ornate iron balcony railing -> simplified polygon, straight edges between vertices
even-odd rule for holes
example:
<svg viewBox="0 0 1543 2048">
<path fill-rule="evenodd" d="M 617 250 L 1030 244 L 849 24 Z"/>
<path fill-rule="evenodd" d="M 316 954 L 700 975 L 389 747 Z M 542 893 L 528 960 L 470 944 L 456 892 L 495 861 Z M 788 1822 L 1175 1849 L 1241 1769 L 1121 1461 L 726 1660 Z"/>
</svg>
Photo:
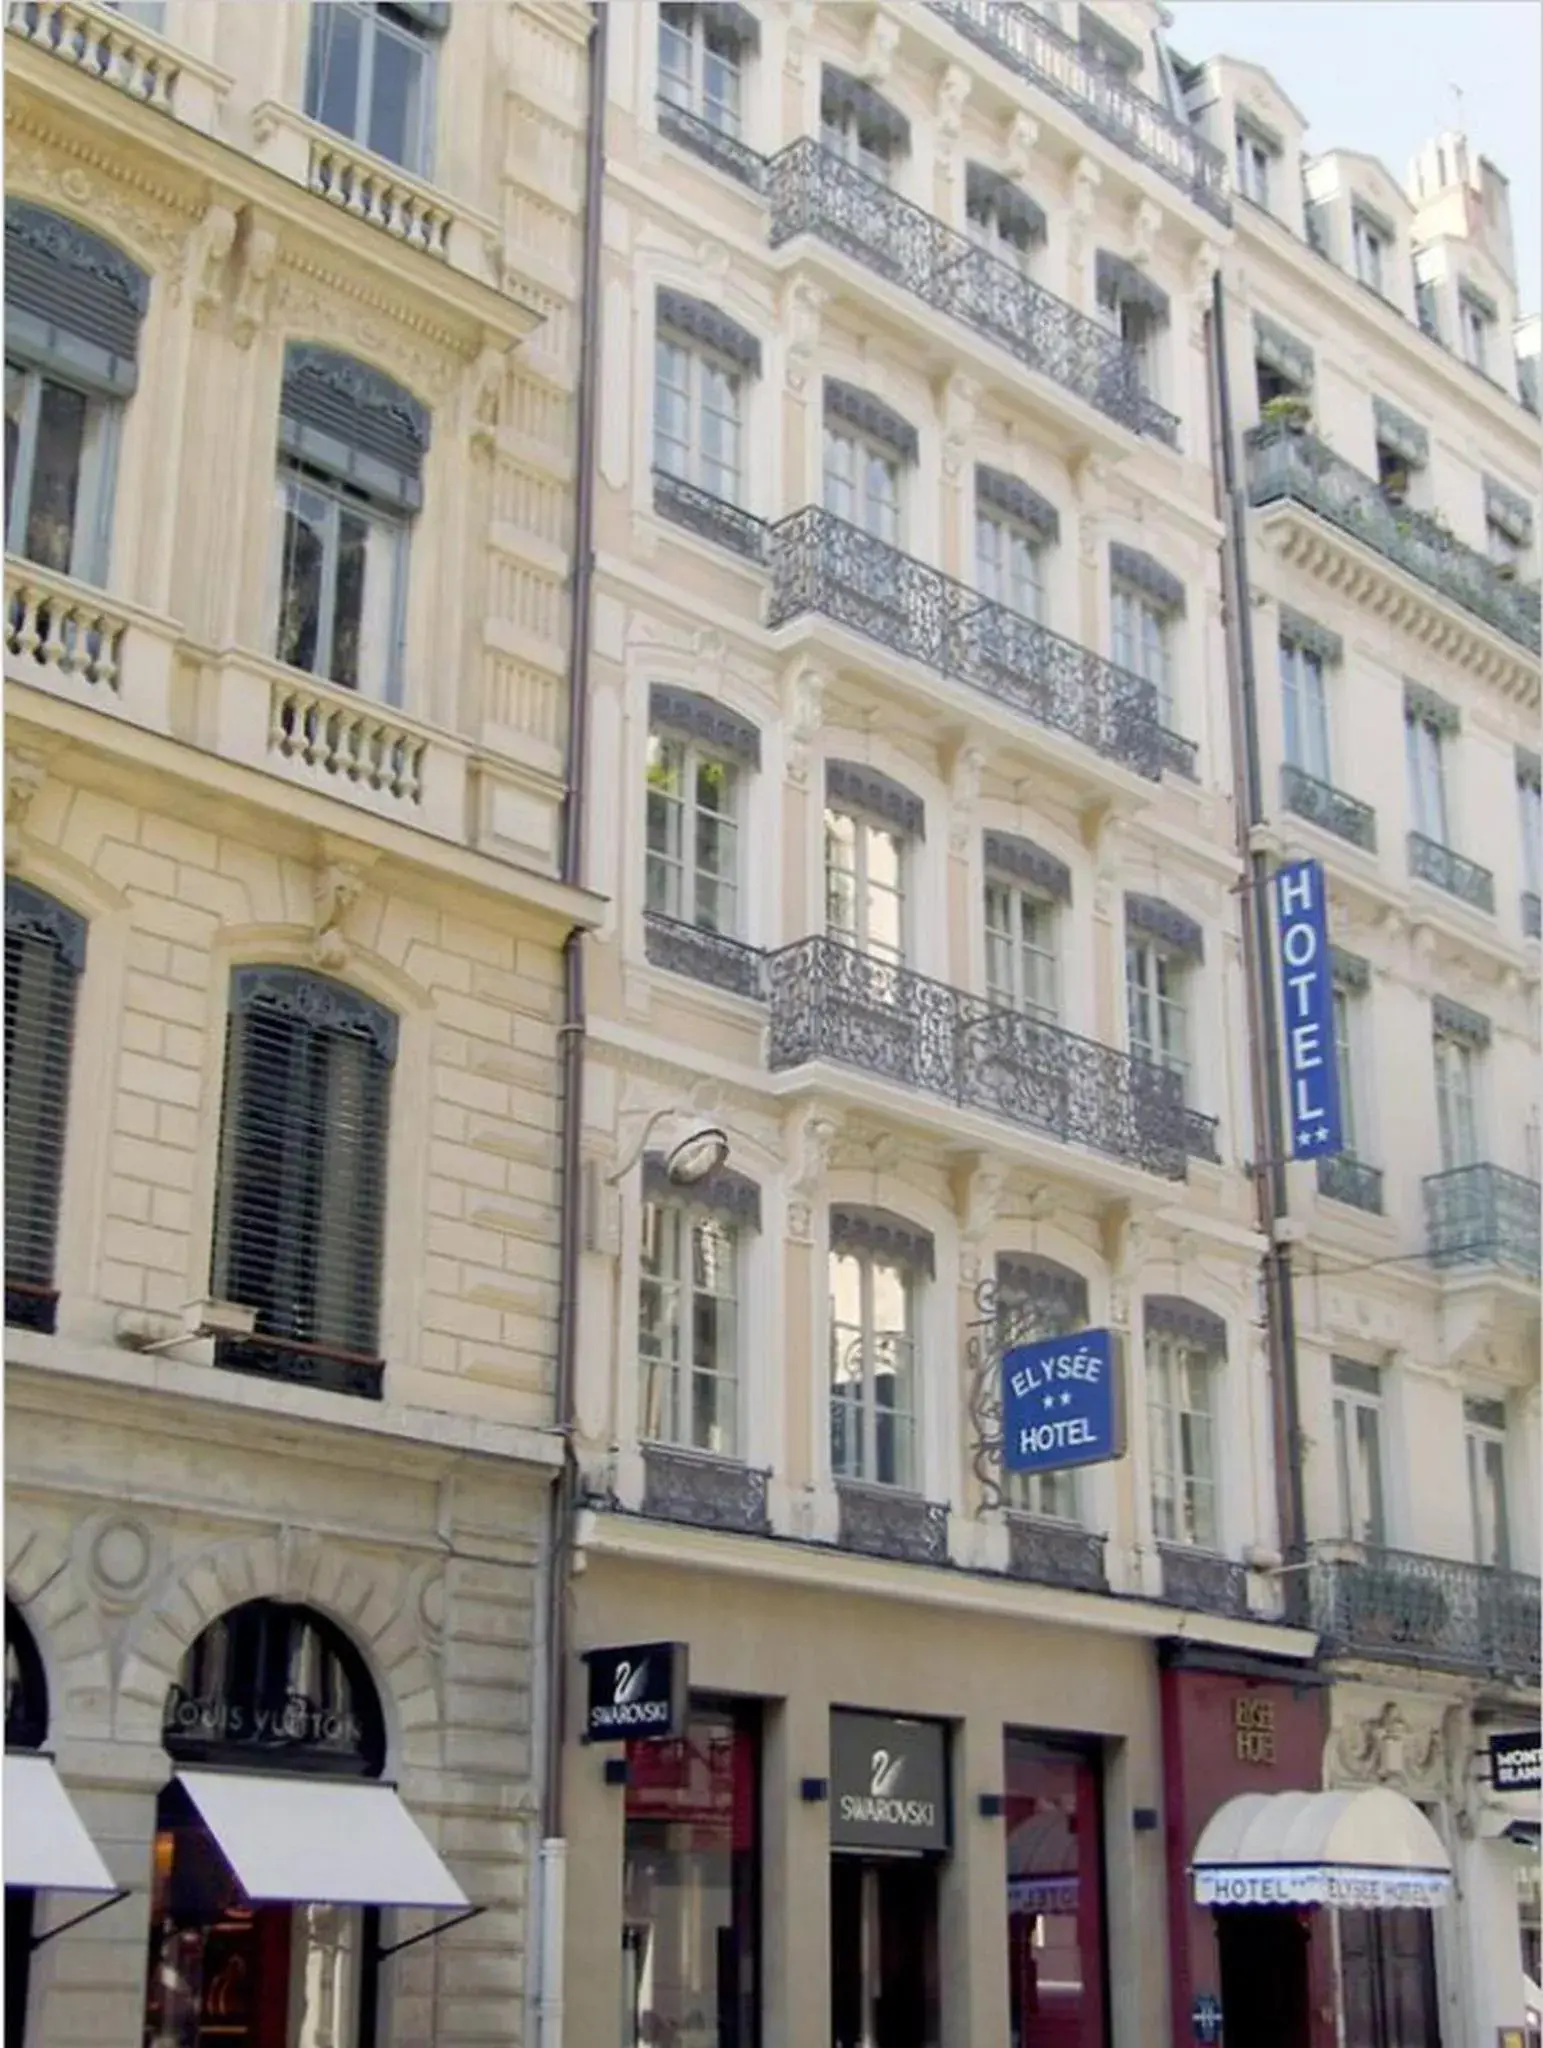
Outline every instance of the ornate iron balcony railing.
<svg viewBox="0 0 1543 2048">
<path fill-rule="evenodd" d="M 1250 503 L 1260 507 L 1285 499 L 1297 501 L 1534 654 L 1540 652 L 1540 603 L 1537 589 L 1504 581 L 1487 557 L 1459 542 L 1427 515 L 1390 505 L 1375 479 L 1354 468 L 1313 435 L 1274 422 L 1252 430 L 1246 438 Z"/>
<path fill-rule="evenodd" d="M 1103 1593 L 1108 1590 L 1105 1562 L 1105 1537 L 1067 1523 L 1010 1511 L 1007 1517 L 1010 1575 L 1039 1583 Z"/>
<path fill-rule="evenodd" d="M 838 1540 L 842 1547 L 877 1556 L 908 1562 L 943 1565 L 948 1562 L 948 1506 L 898 1488 L 841 1478 L 836 1481 L 839 1519 Z"/>
<path fill-rule="evenodd" d="M 1531 938 L 1543 937 L 1543 898 L 1535 891 L 1523 891 L 1521 897 L 1521 920 L 1524 936 Z"/>
<path fill-rule="evenodd" d="M 769 1473 L 724 1458 L 671 1446 L 647 1443 L 642 1447 L 645 1481 L 643 1511 L 646 1515 L 696 1526 L 761 1535 L 769 1530 L 767 1495 Z"/>
<path fill-rule="evenodd" d="M 758 999 L 765 995 L 764 956 L 760 950 L 741 941 L 651 911 L 644 916 L 645 955 L 652 964 L 737 995 Z"/>
<path fill-rule="evenodd" d="M 1188 122 L 1107 69 L 1030 7 L 1015 0 L 929 0 L 934 12 L 946 19 L 975 44 L 1087 120 L 1088 124 L 1137 160 L 1148 165 L 1221 222 L 1231 222 L 1226 161 L 1221 151 L 1191 128 Z"/>
<path fill-rule="evenodd" d="M 1543 1220 L 1539 1182 L 1488 1163 L 1478 1163 L 1426 1177 L 1423 1183 L 1429 1257 L 1437 1267 L 1480 1264 L 1504 1267 L 1533 1280 L 1540 1278 L 1540 1224 Z"/>
<path fill-rule="evenodd" d="M 1220 1163 L 1219 1136 L 1219 1119 L 1186 1107 L 1184 1112 L 1185 1146 L 1188 1157 L 1211 1163 Z"/>
<path fill-rule="evenodd" d="M 1324 1638 L 1328 1654 L 1421 1664 L 1517 1679 L 1537 1685 L 1540 1672 L 1540 1581 L 1526 1575 L 1419 1554 L 1367 1546 L 1348 1558 L 1340 1546 L 1323 1546 L 1311 1557 L 1308 1571 L 1311 1624 Z"/>
<path fill-rule="evenodd" d="M 1383 1171 L 1345 1154 L 1318 1158 L 1316 1165 L 1318 1191 L 1321 1195 L 1371 1214 L 1383 1214 Z"/>
<path fill-rule="evenodd" d="M 1024 276 L 1021 272 L 806 136 L 774 155 L 766 168 L 774 249 L 803 232 L 812 233 L 896 286 L 961 322 L 1132 431 L 1177 445 L 1178 421 L 1141 391 L 1135 355 L 1115 334 Z"/>
<path fill-rule="evenodd" d="M 1408 861 L 1410 873 L 1482 912 L 1493 914 L 1495 907 L 1494 882 L 1490 871 L 1443 844 L 1416 832 L 1408 833 Z"/>
<path fill-rule="evenodd" d="M 657 102 L 657 118 L 660 132 L 759 194 L 765 191 L 766 160 L 761 154 L 721 128 L 661 95 Z"/>
<path fill-rule="evenodd" d="M 653 500 L 656 513 L 759 564 L 765 561 L 767 529 L 765 522 L 742 508 L 658 467 L 653 471 Z"/>
<path fill-rule="evenodd" d="M 769 1065 L 777 1072 L 817 1059 L 830 1060 L 1061 1140 L 1087 1147 L 1169 1179 L 1182 1180 L 1186 1173 L 1185 1114 L 1179 1077 L 1124 1053 L 860 952 L 832 938 L 809 937 L 768 956 L 766 964 L 770 1008 Z"/>
<path fill-rule="evenodd" d="M 1161 773 L 1161 736 L 1152 684 L 1048 630 L 820 508 L 808 506 L 772 526 L 768 539 L 773 585 L 768 623 L 774 627 L 811 610 L 1016 710 L 1037 724 L 1064 734 L 1153 781 Z"/>
<path fill-rule="evenodd" d="M 1198 743 L 1167 727 L 1162 727 L 1160 733 L 1161 764 L 1165 772 L 1171 771 L 1191 782 L 1198 782 Z"/>
<path fill-rule="evenodd" d="M 1291 763 L 1282 766 L 1282 800 L 1286 809 L 1367 852 L 1376 851 L 1376 816 L 1372 808 Z"/>
<path fill-rule="evenodd" d="M 1246 1567 L 1224 1556 L 1183 1544 L 1159 1543 L 1164 1599 L 1192 1610 L 1232 1616 L 1244 1616 L 1248 1613 Z"/>
</svg>

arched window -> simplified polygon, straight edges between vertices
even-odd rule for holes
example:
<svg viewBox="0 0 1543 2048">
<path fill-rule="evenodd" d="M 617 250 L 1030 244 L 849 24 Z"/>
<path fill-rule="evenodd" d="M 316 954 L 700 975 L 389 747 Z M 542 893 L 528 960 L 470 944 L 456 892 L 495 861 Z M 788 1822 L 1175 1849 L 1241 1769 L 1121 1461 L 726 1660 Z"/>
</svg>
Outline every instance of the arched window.
<svg viewBox="0 0 1543 2048">
<path fill-rule="evenodd" d="M 353 989 L 307 971 L 250 966 L 232 975 L 211 1281 L 214 1296 L 256 1311 L 253 1335 L 218 1340 L 218 1364 L 379 1399 L 382 1373 L 378 1324 L 391 1076 L 398 1036 L 395 1016 Z"/>
<path fill-rule="evenodd" d="M 34 1750 L 43 1747 L 48 1731 L 48 1700 L 46 1680 L 42 1660 L 30 1628 L 14 1603 L 7 1597 L 5 1607 L 6 1692 L 5 1697 L 5 1749 L 10 1750 Z"/>
<path fill-rule="evenodd" d="M 68 1098 L 77 987 L 85 959 L 86 925 L 79 916 L 30 885 L 8 878 L 6 886 L 5 1039 L 5 1275 L 6 1323 L 41 1331 L 53 1331 L 57 1302 L 53 1268 L 68 1112 Z"/>
</svg>

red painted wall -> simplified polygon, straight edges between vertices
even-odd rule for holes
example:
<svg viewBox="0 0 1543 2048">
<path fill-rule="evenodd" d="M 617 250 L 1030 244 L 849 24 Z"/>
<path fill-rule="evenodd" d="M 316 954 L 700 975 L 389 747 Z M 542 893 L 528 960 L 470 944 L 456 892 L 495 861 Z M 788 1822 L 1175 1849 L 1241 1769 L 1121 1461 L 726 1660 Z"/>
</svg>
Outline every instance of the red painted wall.
<svg viewBox="0 0 1543 2048">
<path fill-rule="evenodd" d="M 1321 1789 L 1326 1706 L 1325 1689 L 1193 1670 L 1164 1669 L 1161 1674 L 1165 1849 L 1167 1857 L 1172 1998 L 1171 2048 L 1192 2048 L 1191 2004 L 1199 1992 L 1220 1993 L 1220 1974 L 1211 1908 L 1195 1906 L 1189 1867 L 1201 1831 L 1218 1808 L 1241 1793 Z M 1335 2048 L 1331 1926 L 1326 1912 L 1312 1913 L 1309 1952 L 1311 2036 L 1302 2048 Z M 1240 1755 L 1240 1701 L 1246 1738 Z"/>
</svg>

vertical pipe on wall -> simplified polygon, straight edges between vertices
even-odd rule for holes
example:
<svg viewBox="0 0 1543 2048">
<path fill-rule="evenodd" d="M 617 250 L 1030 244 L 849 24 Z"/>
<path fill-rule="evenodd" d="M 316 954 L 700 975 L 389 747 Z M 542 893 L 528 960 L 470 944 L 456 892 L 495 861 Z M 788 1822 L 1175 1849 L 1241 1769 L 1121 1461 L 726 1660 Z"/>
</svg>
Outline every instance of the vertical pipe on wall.
<svg viewBox="0 0 1543 2048">
<path fill-rule="evenodd" d="M 1286 1562 L 1300 1563 L 1304 1554 L 1304 1520 L 1293 1279 L 1289 1244 L 1281 1241 L 1277 1226 L 1289 1212 L 1284 1119 L 1281 1105 L 1279 1028 L 1272 964 L 1269 856 L 1263 839 L 1264 807 L 1246 534 L 1246 496 L 1239 481 L 1227 359 L 1224 285 L 1219 268 L 1214 278 L 1208 352 L 1213 469 L 1221 499 L 1224 609 L 1235 756 L 1235 780 L 1244 800 L 1236 806 L 1240 853 L 1246 862 L 1246 906 L 1242 927 L 1249 1016 L 1249 1058 L 1255 1134 L 1254 1178 L 1260 1227 L 1269 1240 L 1263 1261 L 1275 1426 L 1277 1510 Z M 1301 1610 L 1300 1572 L 1286 1575 L 1288 1617 Z"/>
</svg>

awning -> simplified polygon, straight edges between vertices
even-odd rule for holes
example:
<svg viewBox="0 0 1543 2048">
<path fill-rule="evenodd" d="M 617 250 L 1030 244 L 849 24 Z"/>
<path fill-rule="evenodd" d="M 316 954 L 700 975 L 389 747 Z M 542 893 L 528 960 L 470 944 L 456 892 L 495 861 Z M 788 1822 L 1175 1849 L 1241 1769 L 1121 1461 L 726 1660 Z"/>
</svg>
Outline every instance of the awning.
<svg viewBox="0 0 1543 2048">
<path fill-rule="evenodd" d="M 39 1753 L 6 1751 L 4 1759 L 4 1879 L 6 1886 L 108 1894 L 119 1891 L 67 1792 L 50 1757 Z"/>
<path fill-rule="evenodd" d="M 187 1769 L 177 1773 L 250 1902 L 297 1902 L 467 1910 L 469 1900 L 391 1787 L 378 1783 Z"/>
<path fill-rule="evenodd" d="M 1451 1862 L 1435 1830 L 1411 1801 L 1386 1787 L 1359 1790 L 1240 1795 L 1219 1808 L 1200 1836 L 1192 1864 L 1198 1905 L 1326 1905 L 1369 1908 L 1434 1907 L 1446 1897 L 1451 1883 Z"/>
</svg>

